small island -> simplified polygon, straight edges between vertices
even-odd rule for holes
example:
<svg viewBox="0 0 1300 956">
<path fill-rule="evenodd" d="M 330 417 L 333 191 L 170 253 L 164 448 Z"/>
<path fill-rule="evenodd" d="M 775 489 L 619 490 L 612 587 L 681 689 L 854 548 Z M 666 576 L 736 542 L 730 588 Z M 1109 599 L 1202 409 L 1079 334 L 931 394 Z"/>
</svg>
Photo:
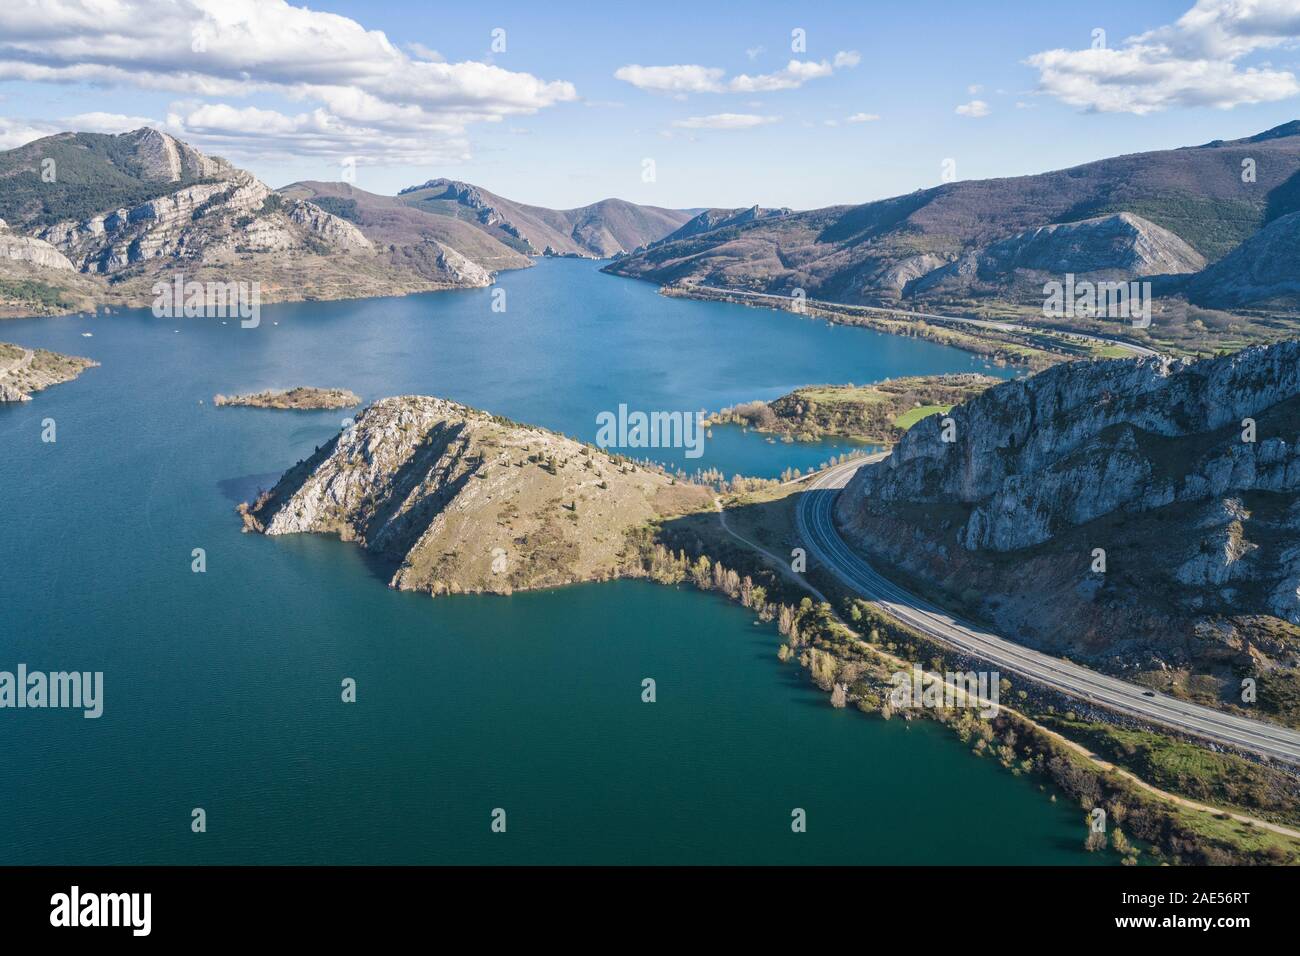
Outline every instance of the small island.
<svg viewBox="0 0 1300 956">
<path fill-rule="evenodd" d="M 763 432 L 784 436 L 784 440 L 813 441 L 830 436 L 877 444 L 895 443 L 917 422 L 931 414 L 944 413 L 999 383 L 1001 379 L 981 374 L 963 373 L 933 376 L 904 377 L 863 386 L 847 385 L 823 385 L 803 387 L 770 402 L 755 401 L 724 409 L 708 419 L 708 424 L 738 424 Z"/>
<path fill-rule="evenodd" d="M 270 390 L 244 395 L 227 396 L 222 394 L 215 395 L 213 401 L 215 406 L 240 406 L 294 410 L 316 410 L 355 407 L 361 403 L 360 397 L 348 389 L 305 387 L 301 386 L 285 390 Z"/>
<path fill-rule="evenodd" d="M 65 355 L 41 349 L 30 349 L 7 343 L 0 343 L 0 402 L 16 402 L 31 401 L 31 393 L 75 379 L 87 368 L 96 367 L 100 364 L 88 358 Z"/>
</svg>

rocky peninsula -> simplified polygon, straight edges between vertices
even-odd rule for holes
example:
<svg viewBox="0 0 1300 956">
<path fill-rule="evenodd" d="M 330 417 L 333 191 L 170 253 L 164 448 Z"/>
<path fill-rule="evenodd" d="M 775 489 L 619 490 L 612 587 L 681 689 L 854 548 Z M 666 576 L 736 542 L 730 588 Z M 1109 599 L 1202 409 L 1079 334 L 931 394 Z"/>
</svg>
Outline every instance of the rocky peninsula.
<svg viewBox="0 0 1300 956">
<path fill-rule="evenodd" d="M 8 343 L 0 343 L 0 402 L 21 402 L 31 400 L 31 394 L 52 386 L 73 380 L 88 368 L 97 367 L 99 363 L 86 358 L 65 355 L 41 349 L 28 349 Z"/>
<path fill-rule="evenodd" d="M 632 535 L 656 522 L 713 507 L 712 491 L 555 433 L 430 396 L 385 398 L 367 407 L 338 436 L 284 474 L 274 488 L 241 507 L 246 530 L 271 535 L 315 532 L 336 534 L 393 563 L 392 587 L 437 595 L 472 592 L 500 593 L 646 574 Z"/>
</svg>

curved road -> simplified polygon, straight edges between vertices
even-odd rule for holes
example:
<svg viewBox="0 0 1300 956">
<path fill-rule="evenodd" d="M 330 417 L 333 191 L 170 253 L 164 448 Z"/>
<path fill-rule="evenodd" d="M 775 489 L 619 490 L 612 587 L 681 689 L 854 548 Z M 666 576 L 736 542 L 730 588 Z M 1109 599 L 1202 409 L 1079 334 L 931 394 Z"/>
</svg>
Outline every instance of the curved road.
<svg viewBox="0 0 1300 956">
<path fill-rule="evenodd" d="M 1181 701 L 1143 688 L 977 630 L 883 578 L 843 540 L 833 522 L 833 508 L 839 493 L 860 466 L 886 457 L 877 455 L 835 466 L 817 475 L 800 497 L 796 509 L 797 531 L 812 556 L 860 596 L 875 603 L 880 610 L 921 632 L 1006 671 L 1017 673 L 1071 696 L 1209 740 L 1293 764 L 1300 764 L 1300 732 Z"/>
</svg>

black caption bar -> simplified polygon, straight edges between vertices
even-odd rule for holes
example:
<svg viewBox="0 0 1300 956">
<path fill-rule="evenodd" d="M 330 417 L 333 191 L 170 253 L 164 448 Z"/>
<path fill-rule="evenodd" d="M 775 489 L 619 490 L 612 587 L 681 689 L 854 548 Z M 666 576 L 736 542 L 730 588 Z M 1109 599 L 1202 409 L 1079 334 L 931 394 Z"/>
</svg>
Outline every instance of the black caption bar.
<svg viewBox="0 0 1300 956">
<path fill-rule="evenodd" d="M 496 939 L 518 933 L 537 942 L 538 927 L 568 924 L 568 934 L 663 932 L 703 925 L 726 925 L 729 937 L 766 939 L 774 919 L 809 927 L 834 913 L 908 921 L 920 931 L 962 936 L 977 931 L 1044 930 L 1065 939 L 1133 936 L 1177 939 L 1193 933 L 1218 940 L 1289 925 L 1294 906 L 1294 874 L 1280 869 L 1190 868 L 716 868 L 241 868 L 0 868 L 0 912 L 6 939 L 69 937 L 83 945 L 103 942 L 288 940 L 367 941 L 454 925 L 477 928 Z"/>
</svg>

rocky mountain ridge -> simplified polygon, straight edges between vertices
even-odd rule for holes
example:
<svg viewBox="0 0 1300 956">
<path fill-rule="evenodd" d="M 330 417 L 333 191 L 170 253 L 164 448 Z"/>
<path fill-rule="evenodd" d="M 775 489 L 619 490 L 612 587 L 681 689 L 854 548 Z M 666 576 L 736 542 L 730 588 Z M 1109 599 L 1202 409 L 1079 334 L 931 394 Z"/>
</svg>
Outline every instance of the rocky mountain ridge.
<svg viewBox="0 0 1300 956">
<path fill-rule="evenodd" d="M 794 211 L 787 207 L 767 209 L 756 206 L 732 209 L 717 208 L 705 210 L 665 237 L 648 244 L 652 246 L 681 240 L 712 231 L 791 214 Z"/>
<path fill-rule="evenodd" d="M 668 285 L 703 285 L 784 296 L 800 288 L 810 298 L 850 304 L 887 305 L 991 298 L 1042 305 L 1041 273 L 1095 273 L 1114 279 L 1161 275 L 1190 276 L 1240 247 L 1243 256 L 1268 247 L 1243 244 L 1275 220 L 1300 210 L 1300 123 L 1291 123 L 1246 139 L 1104 159 L 1073 168 L 1014 178 L 955 181 L 902 196 L 853 206 L 837 206 L 739 221 L 711 214 L 657 243 L 610 264 L 605 271 Z M 1300 304 L 1266 256 L 1252 259 L 1257 276 L 1223 299 L 1238 304 L 1255 302 L 1253 291 L 1284 292 L 1289 303 Z M 1165 293 L 1178 294 L 1182 282 L 1164 284 Z"/>
<path fill-rule="evenodd" d="M 1042 295 L 1042 285 L 1071 273 L 1079 280 L 1097 282 L 1196 273 L 1206 266 L 1206 258 L 1173 233 L 1131 213 L 1118 213 L 1075 222 L 1046 225 L 1024 232 L 963 255 L 959 259 L 907 283 L 901 291 L 904 297 L 940 293 L 946 295 L 999 294 L 1016 299 Z"/>
<path fill-rule="evenodd" d="M 610 256 L 666 235 L 695 213 L 608 200 L 575 210 L 556 211 L 516 204 L 469 184 L 437 179 L 393 197 L 376 196 L 346 183 L 297 183 L 275 191 L 252 175 L 158 130 L 147 128 L 116 135 L 63 132 L 0 154 L 0 214 L 8 220 L 12 232 L 0 232 L 0 267 L 15 280 L 0 285 L 0 313 L 43 314 L 102 304 L 137 306 L 150 304 L 153 282 L 179 272 L 192 280 L 258 282 L 263 302 L 309 298 L 344 298 L 488 286 L 498 270 L 530 266 L 532 255 Z M 54 277 L 53 269 L 87 278 Z"/>
<path fill-rule="evenodd" d="M 1226 694 L 1233 667 L 1291 673 L 1300 663 L 1300 342 L 1287 342 L 1196 362 L 1157 357 L 1059 365 L 1033 377 L 999 385 L 947 413 L 917 422 L 883 463 L 862 467 L 837 504 L 837 519 L 849 537 L 871 553 L 1025 642 L 1117 669 L 1184 669 L 1191 676 L 1217 675 Z"/>
<path fill-rule="evenodd" d="M 614 198 L 569 210 L 553 210 L 514 202 L 474 185 L 441 177 L 400 191 L 397 200 L 434 214 L 466 219 L 508 247 L 527 255 L 569 256 L 605 258 L 623 254 L 665 237 L 695 215 L 695 210 L 677 210 L 639 205 Z"/>
<path fill-rule="evenodd" d="M 26 229 L 29 235 L 2 234 L 7 257 L 26 261 L 39 270 L 56 269 L 112 280 L 101 287 L 102 301 L 144 305 L 152 282 L 175 272 L 259 281 L 269 270 L 278 272 L 281 282 L 268 285 L 266 300 L 282 297 L 292 287 L 298 297 L 321 292 L 321 283 L 348 275 L 384 272 L 374 245 L 356 226 L 303 199 L 282 197 L 255 177 L 156 130 L 144 129 L 116 136 L 59 133 L 0 155 L 0 183 L 13 189 L 5 204 L 23 218 L 10 229 Z M 58 219 L 59 210 L 87 213 Z"/>
</svg>

